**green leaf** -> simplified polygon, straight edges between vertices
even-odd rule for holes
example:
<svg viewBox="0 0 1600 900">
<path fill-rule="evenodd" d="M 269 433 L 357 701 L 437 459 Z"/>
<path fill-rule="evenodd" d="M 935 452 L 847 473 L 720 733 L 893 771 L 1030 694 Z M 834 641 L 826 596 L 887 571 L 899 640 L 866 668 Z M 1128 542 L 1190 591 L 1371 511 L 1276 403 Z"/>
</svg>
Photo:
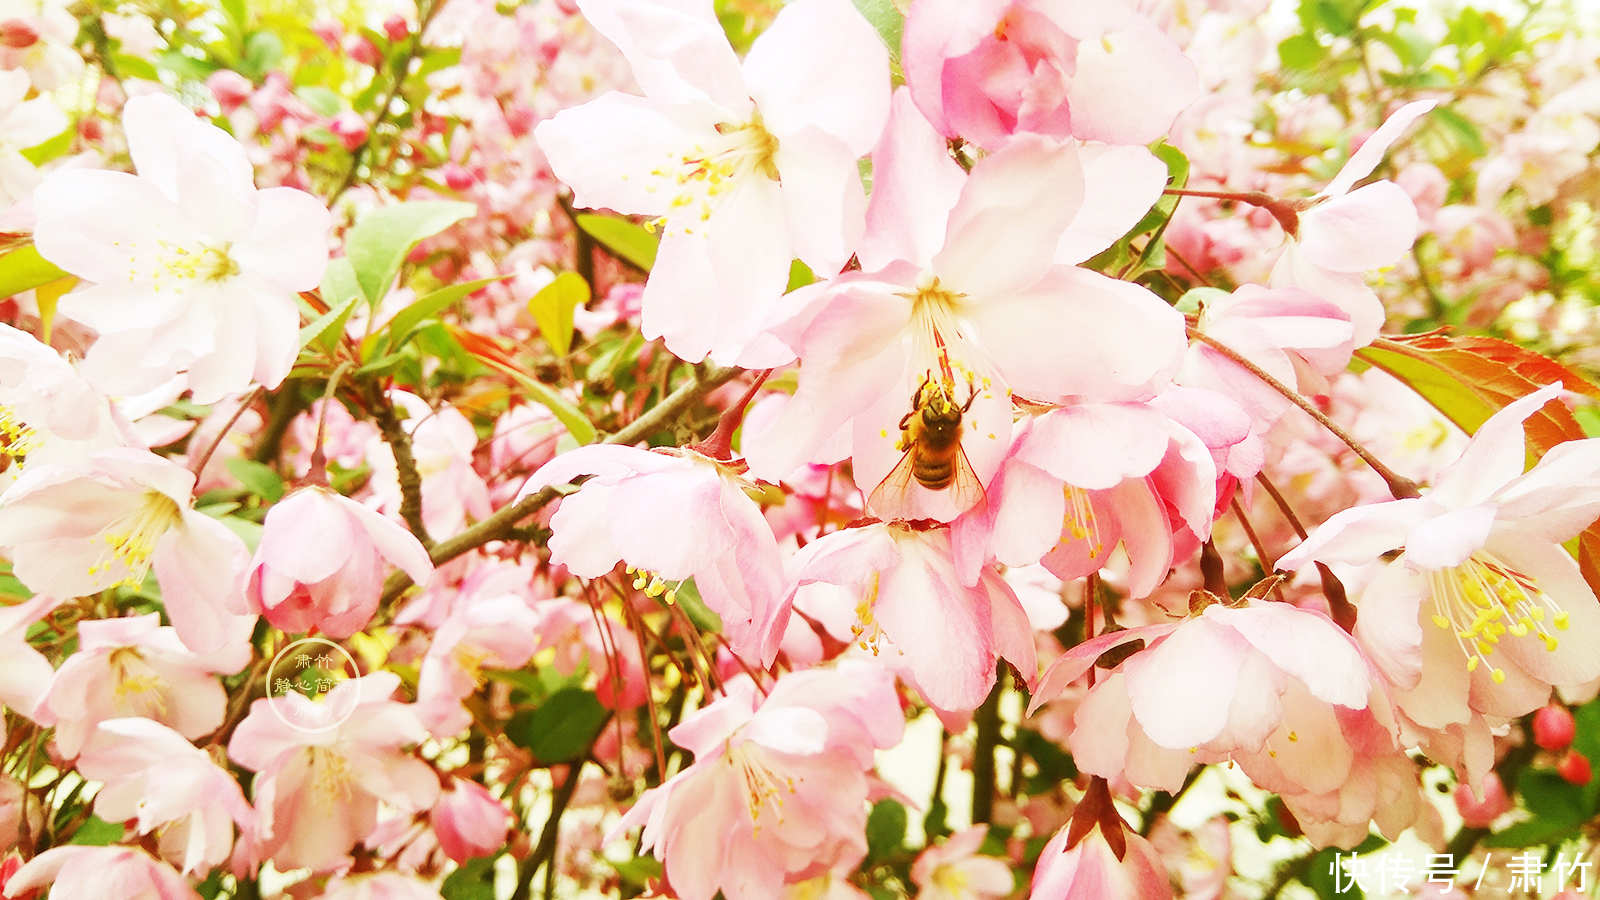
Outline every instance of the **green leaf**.
<svg viewBox="0 0 1600 900">
<path fill-rule="evenodd" d="M 62 156 L 70 150 L 73 142 L 77 136 L 76 128 L 69 127 L 58 134 L 33 147 L 20 150 L 21 155 L 36 167 Z"/>
<path fill-rule="evenodd" d="M 900 850 L 904 844 L 908 821 L 907 813 L 903 805 L 891 798 L 877 801 L 870 812 L 866 827 L 866 835 L 868 847 L 868 860 L 880 860 L 888 857 Z"/>
<path fill-rule="evenodd" d="M 300 346 L 302 350 L 314 341 L 327 348 L 337 341 L 336 336 L 342 333 L 346 322 L 353 311 L 356 303 L 361 298 L 351 297 L 334 307 L 300 330 Z M 333 342 L 328 339 L 330 335 L 334 336 Z"/>
<path fill-rule="evenodd" d="M 34 245 L 28 244 L 0 257 L 0 297 L 8 297 L 66 277 L 67 273 L 42 257 Z"/>
<path fill-rule="evenodd" d="M 885 43 L 889 51 L 892 65 L 898 65 L 902 44 L 905 19 L 891 0 L 854 0 L 855 6 L 874 28 Z"/>
<path fill-rule="evenodd" d="M 1449 106 L 1438 106 L 1429 115 L 1430 120 L 1437 123 L 1463 147 L 1472 157 L 1482 157 L 1487 155 L 1488 147 L 1476 125 Z"/>
<path fill-rule="evenodd" d="M 322 299 L 331 308 L 349 299 L 362 297 L 362 291 L 350 261 L 347 257 L 339 257 L 330 260 L 325 270 L 320 287 Z"/>
<path fill-rule="evenodd" d="M 494 884 L 495 876 L 494 864 L 496 856 L 481 856 L 471 858 L 457 868 L 446 877 L 440 886 L 440 895 L 447 900 L 494 900 L 495 896 Z"/>
<path fill-rule="evenodd" d="M 69 843 L 74 845 L 95 846 L 107 846 L 123 837 L 125 829 L 123 824 L 107 822 L 92 813 L 86 821 L 79 826 Z"/>
<path fill-rule="evenodd" d="M 285 485 L 279 474 L 266 464 L 243 458 L 230 458 L 225 463 L 230 473 L 244 486 L 253 493 L 273 503 L 281 500 L 285 493 Z"/>
<path fill-rule="evenodd" d="M 302 100 L 315 112 L 322 116 L 330 118 L 334 117 L 344 109 L 343 99 L 335 92 L 328 88 L 321 85 L 309 85 L 296 89 L 295 94 Z"/>
<path fill-rule="evenodd" d="M 653 266 L 659 243 L 659 236 L 625 219 L 591 214 L 580 214 L 575 217 L 576 224 L 614 255 L 648 273 Z"/>
<path fill-rule="evenodd" d="M 1486 836 L 1482 846 L 1493 848 L 1524 848 L 1543 845 L 1556 845 L 1580 836 L 1583 824 L 1557 820 L 1535 819 L 1515 823 L 1496 833 Z"/>
<path fill-rule="evenodd" d="M 1228 292 L 1213 287 L 1198 287 L 1190 290 L 1180 297 L 1175 306 L 1177 310 L 1187 315 L 1198 314 L 1206 303 L 1229 296 Z"/>
<path fill-rule="evenodd" d="M 548 386 L 531 378 L 519 376 L 518 381 L 532 396 L 538 402 L 548 407 L 572 436 L 581 445 L 593 443 L 599 433 L 581 411 L 563 396 Z"/>
<path fill-rule="evenodd" d="M 1588 804 L 1583 803 L 1582 789 L 1568 782 L 1553 770 L 1529 770 L 1522 773 L 1517 783 L 1517 791 L 1526 807 L 1537 819 L 1550 823 L 1573 825 L 1588 820 L 1591 811 Z"/>
<path fill-rule="evenodd" d="M 588 284 L 581 276 L 571 272 L 562 272 L 528 301 L 528 308 L 545 339 L 557 356 L 566 356 L 570 349 L 574 325 L 574 309 L 589 302 L 590 292 Z"/>
<path fill-rule="evenodd" d="M 347 257 L 354 272 L 357 285 L 369 304 L 375 307 L 388 291 L 407 255 L 415 244 L 476 213 L 477 207 L 473 203 L 450 201 L 413 201 L 380 208 L 370 213 L 350 229 L 346 241 Z"/>
<path fill-rule="evenodd" d="M 722 622 L 720 616 L 705 604 L 693 579 L 685 579 L 676 589 L 675 601 L 683 610 L 692 623 L 703 632 L 722 633 Z"/>
<path fill-rule="evenodd" d="M 786 292 L 795 290 L 813 283 L 817 280 L 814 273 L 802 260 L 796 259 L 791 261 L 790 272 Z"/>
<path fill-rule="evenodd" d="M 624 881 L 634 885 L 643 886 L 650 880 L 660 878 L 664 871 L 661 863 L 653 857 L 636 857 L 622 862 L 601 858 L 608 864 L 614 868 Z"/>
<path fill-rule="evenodd" d="M 1281 66 L 1287 69 L 1303 71 L 1309 71 L 1328 56 L 1330 50 L 1318 41 L 1314 35 L 1306 33 L 1300 33 L 1283 40 L 1278 46 L 1278 55 Z"/>
<path fill-rule="evenodd" d="M 392 318 L 386 329 L 388 336 L 387 348 L 391 350 L 403 345 L 416 327 L 424 320 L 433 316 L 461 299 L 485 286 L 511 276 L 498 276 L 493 278 L 481 279 L 448 286 L 433 292 L 407 306 Z"/>
<path fill-rule="evenodd" d="M 541 762 L 547 764 L 570 762 L 582 758 L 609 715 L 592 692 L 577 688 L 569 688 L 557 692 L 534 710 L 516 714 L 506 725 L 505 734 L 516 744 L 528 750 Z"/>
</svg>

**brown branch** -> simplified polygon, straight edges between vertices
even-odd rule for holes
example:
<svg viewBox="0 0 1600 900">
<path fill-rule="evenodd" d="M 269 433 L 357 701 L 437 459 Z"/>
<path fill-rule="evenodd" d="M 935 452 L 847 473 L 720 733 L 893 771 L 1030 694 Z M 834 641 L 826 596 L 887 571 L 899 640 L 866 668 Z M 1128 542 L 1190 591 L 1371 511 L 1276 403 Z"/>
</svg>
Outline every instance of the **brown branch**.
<svg viewBox="0 0 1600 900">
<path fill-rule="evenodd" d="M 1189 328 L 1189 336 L 1205 344 L 1254 375 L 1309 415 L 1347 446 L 1385 480 L 1392 496 L 1397 499 L 1416 498 L 1421 496 L 1416 483 L 1391 470 L 1340 426 L 1319 410 L 1297 391 L 1289 387 L 1236 351 L 1194 328 Z"/>
</svg>

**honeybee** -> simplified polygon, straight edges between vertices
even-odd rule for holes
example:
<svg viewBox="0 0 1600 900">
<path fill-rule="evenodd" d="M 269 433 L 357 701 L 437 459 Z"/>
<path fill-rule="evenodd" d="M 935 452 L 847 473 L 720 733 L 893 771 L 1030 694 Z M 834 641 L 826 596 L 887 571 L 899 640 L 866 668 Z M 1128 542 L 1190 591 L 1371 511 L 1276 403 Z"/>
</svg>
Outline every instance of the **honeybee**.
<svg viewBox="0 0 1600 900">
<path fill-rule="evenodd" d="M 984 494 L 983 486 L 961 446 L 963 417 L 971 408 L 979 392 L 969 378 L 968 395 L 964 403 L 957 404 L 953 378 L 936 379 L 931 371 L 922 381 L 913 398 L 911 411 L 899 421 L 901 434 L 896 448 L 904 453 L 896 466 L 871 493 L 868 504 L 883 514 L 891 515 L 898 510 L 906 519 L 922 516 L 905 512 L 913 480 L 929 491 L 949 491 L 949 500 L 957 510 L 963 510 L 975 504 Z"/>
</svg>

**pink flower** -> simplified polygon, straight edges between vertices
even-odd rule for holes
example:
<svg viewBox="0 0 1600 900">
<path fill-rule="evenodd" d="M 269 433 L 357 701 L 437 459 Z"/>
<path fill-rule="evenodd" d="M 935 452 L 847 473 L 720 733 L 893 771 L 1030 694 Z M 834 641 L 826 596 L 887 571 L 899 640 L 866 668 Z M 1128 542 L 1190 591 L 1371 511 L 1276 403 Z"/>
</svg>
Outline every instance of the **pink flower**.
<svg viewBox="0 0 1600 900">
<path fill-rule="evenodd" d="M 1055 262 L 1064 234 L 1083 213 L 1085 175 L 1075 147 L 1029 135 L 980 160 L 966 176 L 903 91 L 894 97 L 890 126 L 873 155 L 876 181 L 867 233 L 858 254 L 862 267 L 809 290 L 813 298 L 802 313 L 772 332 L 804 362 L 797 392 L 766 431 L 748 436 L 751 468 L 760 478 L 782 479 L 807 462 L 836 462 L 847 440 L 857 482 L 868 490 L 873 511 L 886 518 L 951 520 L 974 503 L 982 491 L 934 490 L 910 481 L 903 490 L 874 492 L 905 456 L 901 422 L 931 390 L 962 409 L 960 451 L 980 484 L 989 482 L 1005 453 L 1012 415 L 1009 392 L 1056 403 L 1082 394 L 1112 400 L 1143 399 L 1158 391 L 1176 368 L 1185 344 L 1181 314 L 1142 287 Z"/>
<path fill-rule="evenodd" d="M 1137 833 L 1125 831 L 1126 850 L 1120 861 L 1097 826 L 1072 849 L 1066 849 L 1070 829 L 1064 826 L 1042 849 L 1033 877 L 1031 897 L 1035 900 L 1171 900 L 1171 885 L 1165 866 L 1155 848 Z"/>
<path fill-rule="evenodd" d="M 61 600 L 42 595 L 12 606 L 0 608 L 0 703 L 21 715 L 32 718 L 39 700 L 52 680 L 54 670 L 49 661 L 27 641 L 27 632 L 33 624 L 60 604 Z"/>
<path fill-rule="evenodd" d="M 830 533 L 806 545 L 793 559 L 791 571 L 800 586 L 816 582 L 850 586 L 857 599 L 857 637 L 863 646 L 900 656 L 908 666 L 920 691 L 932 706 L 943 711 L 970 711 L 982 703 L 994 682 L 998 658 L 1011 661 L 1025 681 L 1032 682 L 1036 671 L 1032 629 L 1015 594 L 997 573 L 988 568 L 973 586 L 964 586 L 952 562 L 948 529 L 912 530 L 903 523 L 877 523 Z"/>
<path fill-rule="evenodd" d="M 663 453 L 622 446 L 595 444 L 569 451 L 542 467 L 525 485 L 518 498 L 582 475 L 594 475 L 577 493 L 566 496 L 552 519 L 551 558 L 578 576 L 595 579 L 611 572 L 620 560 L 639 573 L 637 585 L 651 595 L 672 597 L 672 584 L 692 577 L 703 601 L 722 618 L 723 631 L 735 651 L 768 667 L 774 658 L 790 613 L 781 560 L 773 533 L 730 466 L 689 451 Z"/>
<path fill-rule="evenodd" d="M 162 856 L 188 874 L 204 875 L 227 860 L 233 845 L 234 823 L 247 830 L 253 826 L 254 815 L 235 778 L 176 731 L 146 718 L 125 718 L 101 722 L 76 762 L 77 769 L 85 778 L 106 783 L 95 797 L 95 814 L 110 823 L 137 819 L 137 832 L 144 836 L 155 831 Z"/>
<path fill-rule="evenodd" d="M 14 898 L 48 886 L 52 900 L 75 900 L 92 897 L 104 900 L 199 900 L 199 896 L 182 876 L 165 863 L 151 857 L 140 849 L 120 846 L 62 846 L 50 849 L 24 864 L 5 885 L 5 896 Z"/>
<path fill-rule="evenodd" d="M 710 900 L 719 889 L 731 900 L 781 900 L 785 884 L 811 879 L 840 867 L 853 868 L 865 854 L 866 803 L 874 751 L 899 743 L 903 720 L 889 674 L 871 665 L 853 664 L 833 670 L 817 669 L 782 676 L 763 700 L 747 676 L 729 680 L 723 696 L 685 719 L 669 733 L 675 743 L 696 755 L 694 763 L 657 788 L 648 791 L 611 833 L 612 839 L 631 826 L 645 824 L 641 849 L 660 857 L 676 894 L 684 900 Z"/>
<path fill-rule="evenodd" d="M 785 7 L 755 42 L 742 64 L 729 46 L 709 0 L 670 5 L 644 0 L 586 0 L 579 4 L 595 28 L 622 48 L 646 97 L 612 93 L 541 123 L 534 133 L 557 176 L 574 188 L 574 204 L 662 218 L 665 229 L 658 259 L 645 289 L 642 328 L 647 338 L 664 337 L 670 351 L 696 362 L 712 351 L 731 360 L 755 335 L 786 288 L 790 262 L 796 255 L 815 271 L 830 274 L 844 266 L 861 234 L 864 198 L 855 161 L 877 141 L 887 112 L 889 85 L 886 49 L 873 29 L 846 0 L 800 0 Z"/>
<path fill-rule="evenodd" d="M 421 663 L 417 689 L 417 713 L 431 733 L 439 737 L 453 737 L 472 725 L 472 717 L 460 703 L 483 685 L 483 669 L 515 670 L 524 667 L 539 648 L 536 632 L 540 617 L 522 596 L 506 595 L 497 597 L 461 598 L 438 628 Z"/>
<path fill-rule="evenodd" d="M 36 244 L 44 257 L 92 284 L 61 299 L 60 311 L 100 332 L 84 363 L 85 376 L 111 394 L 140 393 L 184 371 L 196 402 L 210 403 L 257 383 L 275 388 L 288 373 L 298 351 L 299 314 L 293 295 L 317 287 L 326 263 L 329 213 L 313 196 L 290 188 L 256 189 L 243 146 L 169 97 L 153 95 L 129 100 L 123 113 L 129 148 L 139 174 L 77 169 L 59 170 L 36 189 Z"/>
<path fill-rule="evenodd" d="M 434 571 L 427 551 L 409 531 L 370 509 L 325 488 L 312 486 L 294 492 L 269 510 L 248 583 L 247 596 L 253 609 L 263 613 L 273 625 L 288 633 L 301 633 L 316 628 L 339 640 L 367 626 L 381 597 L 387 562 L 405 571 L 417 585 L 425 584 Z"/>
<path fill-rule="evenodd" d="M 430 814 L 430 819 L 441 849 L 455 862 L 464 863 L 469 857 L 489 855 L 505 845 L 509 828 L 513 825 L 514 819 L 503 803 L 477 783 L 463 779 L 452 779 L 446 789 L 441 792 L 438 802 Z"/>
<path fill-rule="evenodd" d="M 358 874 L 337 876 L 329 880 L 327 887 L 318 895 L 323 900 L 442 900 L 439 891 L 427 882 L 416 876 L 394 871 L 380 871 Z"/>
<path fill-rule="evenodd" d="M 367 140 L 369 128 L 365 120 L 358 112 L 346 110 L 328 121 L 327 126 L 346 151 L 353 152 L 361 147 Z"/>
<path fill-rule="evenodd" d="M 920 887 L 916 897 L 920 900 L 996 900 L 1011 893 L 1014 885 L 1010 864 L 994 857 L 979 855 L 978 851 L 988 832 L 988 825 L 978 825 L 954 833 L 942 844 L 931 846 L 918 856 L 911 868 L 911 880 Z"/>
<path fill-rule="evenodd" d="M 1353 190 L 1356 183 L 1370 174 L 1392 144 L 1414 120 L 1434 108 L 1436 100 L 1409 102 L 1390 116 L 1351 157 L 1337 175 L 1298 217 L 1299 233 L 1286 239 L 1283 252 L 1271 272 L 1269 283 L 1272 288 L 1296 287 L 1332 302 L 1348 314 L 1353 330 L 1353 347 L 1364 347 L 1376 337 L 1385 319 L 1382 304 L 1365 283 L 1362 273 L 1392 265 L 1413 245 L 1417 232 L 1417 216 L 1414 204 L 1404 190 L 1390 180 L 1378 181 Z"/>
<path fill-rule="evenodd" d="M 1199 84 L 1196 68 L 1171 38 L 1141 15 L 1121 4 L 1048 2 L 1036 0 L 919 0 L 908 15 L 903 43 L 906 78 L 919 107 L 943 136 L 960 136 L 987 149 L 998 149 L 1018 134 L 1028 132 L 1120 144 L 1146 144 L 1168 133 L 1177 115 L 1197 99 Z"/>
<path fill-rule="evenodd" d="M 350 706 L 350 715 L 336 726 L 314 731 L 289 725 L 289 721 L 312 721 L 292 707 L 312 704 L 297 693 L 256 700 L 228 743 L 229 758 L 258 773 L 254 785 L 257 826 L 255 856 L 271 859 L 280 870 L 304 867 L 324 872 L 346 862 L 350 849 L 374 832 L 380 801 L 408 814 L 428 809 L 436 802 L 440 784 L 432 767 L 401 750 L 427 737 L 411 706 L 388 699 L 400 684 L 399 676 L 381 670 L 337 685 L 329 696 L 329 707 Z M 292 706 L 281 715 L 271 707 L 276 702 Z"/>
<path fill-rule="evenodd" d="M 1283 570 L 1294 570 L 1312 562 L 1365 564 L 1397 546 L 1405 549 L 1362 592 L 1355 636 L 1395 691 L 1396 705 L 1414 725 L 1454 746 L 1455 752 L 1433 747 L 1435 758 L 1463 765 L 1467 782 L 1476 784 L 1492 761 L 1489 727 L 1544 706 L 1554 685 L 1578 685 L 1600 677 L 1600 657 L 1590 651 L 1600 638 L 1600 604 L 1561 545 L 1600 516 L 1600 439 L 1573 441 L 1555 446 L 1526 474 L 1522 422 L 1562 392 L 1554 383 L 1507 405 L 1482 425 L 1454 464 L 1441 471 L 1427 495 L 1358 507 L 1336 514 L 1278 563 Z"/>
<path fill-rule="evenodd" d="M 223 723 L 227 697 L 215 675 L 237 672 L 248 662 L 248 647 L 238 644 L 224 652 L 201 657 L 182 645 L 173 628 L 159 625 L 159 614 L 153 613 L 144 616 L 82 621 L 78 624 L 79 649 L 60 666 L 34 714 L 40 724 L 54 725 L 57 749 L 64 758 L 76 757 L 99 723 L 109 719 L 136 717 L 152 719 L 191 739 L 209 734 Z"/>
<path fill-rule="evenodd" d="M 199 652 L 211 652 L 247 639 L 254 626 L 254 616 L 247 613 L 242 590 L 249 554 L 242 541 L 220 521 L 189 508 L 194 477 L 189 471 L 146 450 L 115 448 L 92 453 L 81 466 L 50 465 L 31 467 L 0 499 L 0 545 L 9 549 L 17 577 L 36 591 L 58 597 L 84 596 L 119 584 L 141 585 L 149 569 L 154 569 L 167 613 L 183 642 Z"/>
</svg>

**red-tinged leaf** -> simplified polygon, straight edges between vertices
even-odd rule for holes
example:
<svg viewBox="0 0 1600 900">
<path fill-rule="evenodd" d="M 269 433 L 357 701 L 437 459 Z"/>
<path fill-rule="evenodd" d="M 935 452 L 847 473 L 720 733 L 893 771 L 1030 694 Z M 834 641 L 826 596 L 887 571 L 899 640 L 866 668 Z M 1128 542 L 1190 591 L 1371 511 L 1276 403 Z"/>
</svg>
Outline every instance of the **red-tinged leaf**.
<svg viewBox="0 0 1600 900">
<path fill-rule="evenodd" d="M 1485 420 L 1511 402 L 1553 382 L 1560 381 L 1567 390 L 1600 399 L 1600 388 L 1553 360 L 1499 339 L 1473 336 L 1453 336 L 1436 332 L 1380 339 L 1357 353 L 1362 359 L 1401 380 L 1434 405 L 1446 417 L 1471 435 Z M 1548 404 L 1525 423 L 1531 456 L 1536 460 L 1558 443 L 1586 437 L 1569 411 L 1560 404 Z"/>
<path fill-rule="evenodd" d="M 549 386 L 541 383 L 530 369 L 518 361 L 496 340 L 447 323 L 446 326 L 467 353 L 487 365 L 512 377 L 533 399 L 549 408 L 570 434 L 581 445 L 591 443 L 600 436 L 594 426 L 572 402 Z"/>
<path fill-rule="evenodd" d="M 1600 400 L 1600 388 L 1554 360 L 1502 340 L 1473 336 L 1452 336 L 1437 332 L 1380 339 L 1357 353 L 1361 358 L 1406 383 L 1466 432 L 1474 433 L 1485 420 L 1511 402 L 1553 382 L 1560 381 L 1566 390 Z M 1531 464 L 1559 443 L 1587 437 L 1566 406 L 1551 402 L 1524 423 Z M 1600 523 L 1593 524 L 1578 537 L 1578 559 L 1586 582 L 1600 595 Z"/>
</svg>

